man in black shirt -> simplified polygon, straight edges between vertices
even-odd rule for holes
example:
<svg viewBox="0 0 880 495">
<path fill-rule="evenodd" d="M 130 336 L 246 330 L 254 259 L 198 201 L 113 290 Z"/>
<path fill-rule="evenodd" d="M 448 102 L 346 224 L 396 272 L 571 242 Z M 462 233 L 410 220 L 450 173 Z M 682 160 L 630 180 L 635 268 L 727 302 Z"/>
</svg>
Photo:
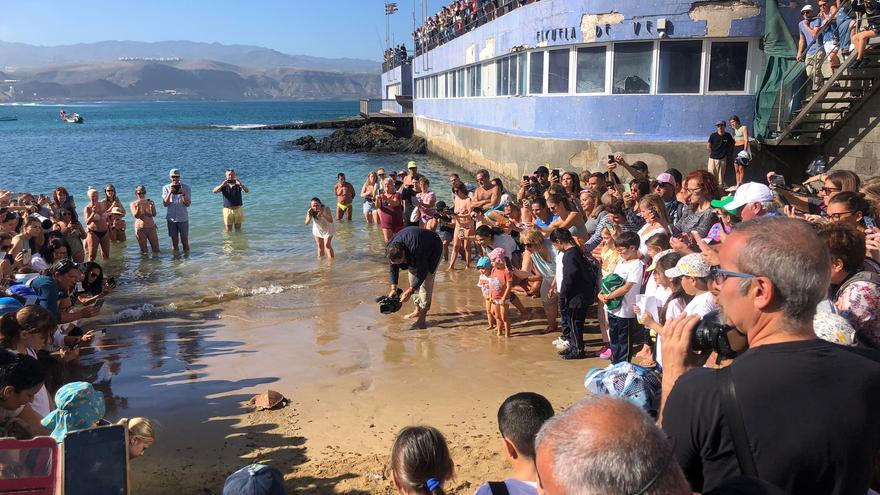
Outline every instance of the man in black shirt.
<svg viewBox="0 0 880 495">
<path fill-rule="evenodd" d="M 412 327 L 422 329 L 427 327 L 425 319 L 431 304 L 435 274 L 443 253 L 443 244 L 438 234 L 432 231 L 415 226 L 402 228 L 389 242 L 386 247 L 386 256 L 390 262 L 390 278 L 391 290 L 388 297 L 396 296 L 400 269 L 409 270 L 409 277 L 410 287 L 401 294 L 401 302 L 406 302 L 412 295 L 416 307 L 414 311 L 405 317 L 410 318 L 418 318 Z"/>
<path fill-rule="evenodd" d="M 704 492 L 741 473 L 756 476 L 792 494 L 867 494 L 880 441 L 880 424 L 874 419 L 880 409 L 880 353 L 874 350 L 841 346 L 817 339 L 811 326 L 817 303 L 824 298 L 830 282 L 830 258 L 826 248 L 806 222 L 784 217 L 763 217 L 740 224 L 719 247 L 720 270 L 713 276 L 719 304 L 729 323 L 748 338 L 749 350 L 737 357 L 729 367 L 735 408 L 725 408 L 722 378 L 716 370 L 694 366 L 691 342 L 698 317 L 681 317 L 668 322 L 661 332 L 663 347 L 663 427 L 673 440 L 677 459 L 695 492 Z M 731 427 L 742 425 L 743 434 L 735 442 Z M 740 411 L 741 420 L 727 411 Z M 749 459 L 753 459 L 754 471 L 747 468 Z"/>
<path fill-rule="evenodd" d="M 725 131 L 726 125 L 724 120 L 720 120 L 715 123 L 716 131 L 709 136 L 706 147 L 710 152 L 708 163 L 708 171 L 714 175 L 720 187 L 724 188 L 724 179 L 727 166 L 735 146 L 735 142 L 731 134 Z"/>
<path fill-rule="evenodd" d="M 214 193 L 222 193 L 224 205 L 223 214 L 225 227 L 227 232 L 231 231 L 234 224 L 235 231 L 240 231 L 244 216 L 243 210 L 242 191 L 248 194 L 249 190 L 236 176 L 234 170 L 230 168 L 226 170 L 225 180 L 211 191 Z"/>
</svg>

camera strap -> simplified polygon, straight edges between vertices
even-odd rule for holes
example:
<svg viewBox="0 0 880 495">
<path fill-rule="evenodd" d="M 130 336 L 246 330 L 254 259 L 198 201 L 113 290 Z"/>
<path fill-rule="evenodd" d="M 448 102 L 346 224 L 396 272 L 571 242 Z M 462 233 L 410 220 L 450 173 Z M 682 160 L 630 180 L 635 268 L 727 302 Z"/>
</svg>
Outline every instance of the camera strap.
<svg viewBox="0 0 880 495">
<path fill-rule="evenodd" d="M 750 449 L 748 437 L 739 405 L 736 396 L 736 392 L 731 373 L 731 365 L 720 369 L 716 372 L 719 381 L 723 411 L 733 443 L 741 474 L 755 478 L 759 478 L 754 458 Z"/>
</svg>

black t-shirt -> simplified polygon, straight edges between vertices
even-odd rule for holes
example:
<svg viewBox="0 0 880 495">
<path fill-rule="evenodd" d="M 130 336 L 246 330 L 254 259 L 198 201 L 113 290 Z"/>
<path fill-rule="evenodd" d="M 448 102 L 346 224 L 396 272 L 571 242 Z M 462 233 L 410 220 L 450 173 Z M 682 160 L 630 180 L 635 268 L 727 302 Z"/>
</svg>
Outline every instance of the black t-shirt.
<svg viewBox="0 0 880 495">
<path fill-rule="evenodd" d="M 726 132 L 721 136 L 717 132 L 713 132 L 708 139 L 709 144 L 711 145 L 710 158 L 715 159 L 725 159 L 730 154 L 734 147 L 735 142 L 730 133 Z"/>
<path fill-rule="evenodd" d="M 237 184 L 232 184 L 226 183 L 221 190 L 224 203 L 224 207 L 229 208 L 243 206 L 242 195 L 242 187 Z"/>
<path fill-rule="evenodd" d="M 733 361 L 731 371 L 742 416 L 759 477 L 788 493 L 825 495 L 864 494 L 868 490 L 875 456 L 880 447 L 880 352 L 871 349 L 846 347 L 818 339 L 761 346 L 746 352 Z M 700 368 L 686 372 L 674 386 L 664 409 L 663 427 L 673 440 L 676 457 L 695 492 L 711 491 L 724 480 L 740 474 L 733 443 L 724 418 L 716 369 Z"/>
</svg>

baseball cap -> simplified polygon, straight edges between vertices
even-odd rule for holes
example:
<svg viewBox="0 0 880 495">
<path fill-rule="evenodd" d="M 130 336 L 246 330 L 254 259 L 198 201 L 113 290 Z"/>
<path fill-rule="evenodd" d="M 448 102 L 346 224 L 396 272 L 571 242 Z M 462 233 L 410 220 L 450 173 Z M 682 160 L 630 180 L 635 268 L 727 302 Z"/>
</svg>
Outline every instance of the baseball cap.
<svg viewBox="0 0 880 495">
<path fill-rule="evenodd" d="M 656 179 L 657 183 L 666 183 L 674 186 L 678 185 L 675 179 L 670 173 L 665 172 L 658 175 Z"/>
<path fill-rule="evenodd" d="M 534 172 L 535 175 L 549 175 L 549 171 L 548 167 L 544 166 L 539 166 Z"/>
<path fill-rule="evenodd" d="M 713 208 L 722 209 L 732 214 L 737 215 L 737 209 L 731 209 L 727 206 L 734 200 L 734 195 L 729 195 L 717 200 L 712 200 L 711 205 Z"/>
<path fill-rule="evenodd" d="M 812 13 L 813 9 L 812 5 L 808 4 L 804 6 L 803 6 L 801 10 L 801 12 L 811 11 Z"/>
<path fill-rule="evenodd" d="M 492 264 L 491 265 L 491 260 L 486 256 L 482 256 L 477 262 L 476 267 L 479 268 L 491 268 Z"/>
<path fill-rule="evenodd" d="M 376 170 L 377 175 L 384 175 L 385 173 L 385 172 L 384 168 L 380 168 Z"/>
<path fill-rule="evenodd" d="M 407 163 L 407 167 L 408 169 L 417 168 L 417 165 L 415 161 L 410 161 Z"/>
<path fill-rule="evenodd" d="M 734 211 L 747 204 L 757 202 L 774 201 L 774 195 L 768 186 L 764 184 L 753 182 L 749 182 L 742 185 L 737 189 L 733 200 L 724 207 L 728 210 Z"/>
<path fill-rule="evenodd" d="M 283 483 L 283 477 L 279 471 L 273 467 L 261 464 L 251 464 L 231 474 L 226 480 L 223 488 L 222 495 L 286 495 Z"/>
<path fill-rule="evenodd" d="M 670 278 L 676 278 L 681 276 L 698 277 L 708 277 L 711 271 L 711 267 L 707 261 L 698 253 L 693 253 L 680 258 L 675 267 L 669 269 L 665 271 L 665 275 Z"/>
<path fill-rule="evenodd" d="M 179 177 L 181 174 L 179 169 L 175 168 L 173 169 L 171 169 L 169 173 L 169 177 Z"/>
<path fill-rule="evenodd" d="M 722 120 L 718 120 L 720 121 L 716 121 L 715 126 L 726 126 L 726 122 Z"/>
</svg>

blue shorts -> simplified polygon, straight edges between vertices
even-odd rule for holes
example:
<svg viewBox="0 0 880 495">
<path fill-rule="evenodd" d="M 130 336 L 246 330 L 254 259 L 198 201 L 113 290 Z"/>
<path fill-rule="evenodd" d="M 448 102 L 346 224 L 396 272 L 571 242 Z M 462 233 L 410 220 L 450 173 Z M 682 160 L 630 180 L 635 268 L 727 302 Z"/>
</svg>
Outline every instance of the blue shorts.
<svg viewBox="0 0 880 495">
<path fill-rule="evenodd" d="M 174 222 L 170 220 L 167 220 L 167 227 L 169 236 L 173 238 L 179 236 L 183 238 L 188 238 L 189 228 L 189 222 Z"/>
</svg>

